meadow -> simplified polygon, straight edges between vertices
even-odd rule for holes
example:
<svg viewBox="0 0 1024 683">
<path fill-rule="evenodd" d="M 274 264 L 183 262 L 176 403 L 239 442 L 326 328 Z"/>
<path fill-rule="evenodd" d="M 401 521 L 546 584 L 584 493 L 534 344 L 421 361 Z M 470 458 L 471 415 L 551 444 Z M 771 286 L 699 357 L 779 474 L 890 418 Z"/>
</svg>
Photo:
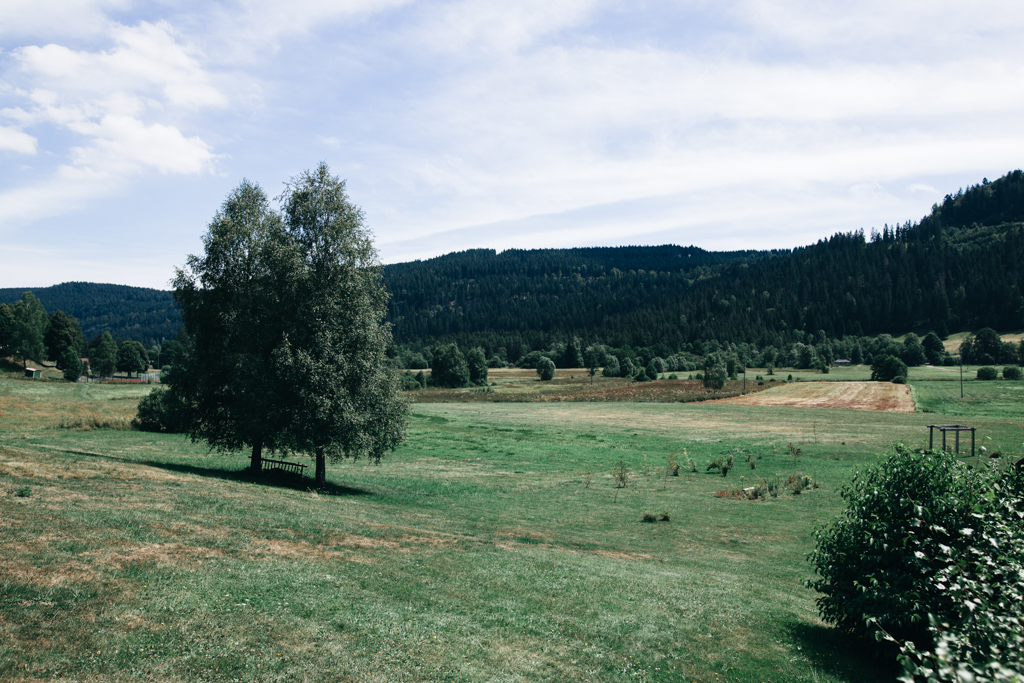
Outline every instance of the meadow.
<svg viewBox="0 0 1024 683">
<path fill-rule="evenodd" d="M 843 507 L 838 489 L 896 440 L 923 446 L 935 414 L 737 405 L 714 402 L 425 402 L 412 405 L 407 443 L 377 466 L 360 460 L 329 465 L 327 487 L 313 491 L 310 480 L 249 476 L 244 454 L 216 454 L 179 436 L 135 432 L 125 428 L 148 385 L 92 385 L 26 380 L 8 372 L 0 383 L 0 680 L 433 681 L 895 681 L 892 663 L 874 659 L 819 621 L 812 591 L 803 587 L 814 526 L 832 520 Z M 1020 452 L 1024 423 L 1012 409 L 993 410 L 982 400 L 960 406 L 983 438 Z M 924 405 L 949 410 L 948 382 L 912 379 L 915 396 Z M 751 501 L 730 496 L 762 481 L 779 485 L 778 496 Z M 974 382 L 969 385 L 1013 401 L 1009 382 Z M 816 484 L 794 495 L 784 482 L 798 470 Z M 705 469 L 711 459 L 735 459 L 728 477 Z M 628 467 L 626 488 L 616 488 L 613 471 Z M 646 512 L 667 513 L 668 521 L 641 522 Z M 679 477 L 667 473 L 671 457 L 681 464 Z"/>
</svg>

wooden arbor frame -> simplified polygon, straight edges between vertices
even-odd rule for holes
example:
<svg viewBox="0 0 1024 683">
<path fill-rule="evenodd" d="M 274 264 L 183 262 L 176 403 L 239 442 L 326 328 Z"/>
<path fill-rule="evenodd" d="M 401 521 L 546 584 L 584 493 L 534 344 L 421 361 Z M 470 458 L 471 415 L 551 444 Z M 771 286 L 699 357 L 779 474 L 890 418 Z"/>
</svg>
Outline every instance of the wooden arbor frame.
<svg viewBox="0 0 1024 683">
<path fill-rule="evenodd" d="M 929 431 L 929 450 L 933 449 L 933 436 L 936 429 L 942 433 L 942 450 L 946 452 L 946 432 L 949 431 L 955 432 L 955 452 L 959 453 L 960 432 L 971 432 L 971 457 L 975 456 L 975 434 L 976 428 L 963 425 L 928 425 Z"/>
</svg>

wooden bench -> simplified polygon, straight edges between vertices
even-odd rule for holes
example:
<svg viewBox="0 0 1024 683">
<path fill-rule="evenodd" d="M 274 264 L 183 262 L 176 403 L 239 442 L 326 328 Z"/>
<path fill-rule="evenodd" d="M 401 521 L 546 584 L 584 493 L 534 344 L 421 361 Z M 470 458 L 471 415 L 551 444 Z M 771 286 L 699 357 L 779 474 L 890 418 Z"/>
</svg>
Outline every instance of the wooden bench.
<svg viewBox="0 0 1024 683">
<path fill-rule="evenodd" d="M 303 464 L 269 459 L 262 459 L 261 464 L 261 470 L 276 471 L 297 474 L 302 476 L 307 465 Z M 267 463 L 273 463 L 273 467 L 267 467 Z"/>
</svg>

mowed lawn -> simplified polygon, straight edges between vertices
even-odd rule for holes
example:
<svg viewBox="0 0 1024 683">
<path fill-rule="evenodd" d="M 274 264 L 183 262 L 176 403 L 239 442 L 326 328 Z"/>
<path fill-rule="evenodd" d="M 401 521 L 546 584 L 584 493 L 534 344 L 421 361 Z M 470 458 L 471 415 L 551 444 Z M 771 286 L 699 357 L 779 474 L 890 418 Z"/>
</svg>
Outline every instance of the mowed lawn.
<svg viewBox="0 0 1024 683">
<path fill-rule="evenodd" d="M 330 465 L 328 488 L 313 492 L 310 481 L 278 482 L 247 477 L 244 455 L 215 455 L 181 437 L 89 426 L 124 426 L 146 386 L 73 385 L 5 377 L 0 386 L 0 680 L 449 681 L 894 681 L 895 671 L 820 623 L 806 580 L 814 525 L 832 520 L 843 506 L 837 490 L 895 440 L 921 445 L 934 415 L 715 404 L 559 403 L 432 403 L 413 406 L 407 443 L 378 467 L 362 461 Z M 781 482 L 797 470 L 814 476 L 820 487 L 756 502 L 714 496 L 765 479 Z M 1019 442 L 1023 422 L 1006 416 L 977 418 L 978 433 Z M 704 471 L 711 458 L 733 456 L 736 466 L 727 477 Z M 620 461 L 631 470 L 627 488 L 615 489 L 611 471 Z M 667 512 L 671 521 L 642 523 L 645 511 Z M 665 476 L 669 456 L 682 461 L 680 477 Z"/>
</svg>

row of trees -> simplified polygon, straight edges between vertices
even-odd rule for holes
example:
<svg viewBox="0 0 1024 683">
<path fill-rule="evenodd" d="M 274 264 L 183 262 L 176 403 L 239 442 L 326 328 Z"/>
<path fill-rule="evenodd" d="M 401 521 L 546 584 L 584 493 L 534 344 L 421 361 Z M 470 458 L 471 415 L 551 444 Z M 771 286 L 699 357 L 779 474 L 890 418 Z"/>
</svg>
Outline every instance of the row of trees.
<svg viewBox="0 0 1024 683">
<path fill-rule="evenodd" d="M 574 336 L 522 354 L 516 360 L 506 347 L 487 349 L 475 346 L 462 352 L 455 343 L 432 346 L 420 343 L 412 343 L 393 350 L 393 361 L 397 367 L 416 369 L 433 368 L 437 386 L 464 386 L 486 380 L 486 369 L 510 365 L 534 369 L 541 358 L 548 358 L 559 368 L 602 368 L 605 376 L 641 378 L 654 377 L 661 373 L 707 371 L 707 359 L 713 356 L 720 357 L 726 369 L 726 376 L 733 376 L 747 367 L 817 369 L 826 373 L 836 359 L 846 359 L 855 364 L 873 364 L 875 359 L 883 356 L 898 359 L 906 368 L 926 364 L 953 365 L 960 361 L 947 352 L 941 338 L 933 331 L 922 337 L 910 332 L 900 342 L 887 333 L 871 337 L 850 336 L 831 340 L 822 330 L 816 335 L 798 334 L 798 340 L 776 347 L 772 345 L 761 347 L 752 343 L 723 343 L 713 340 L 685 343 L 677 351 L 662 343 L 648 347 L 612 347 L 598 342 L 586 344 Z M 982 362 L 1024 364 L 1024 342 L 1003 341 L 992 328 L 985 328 L 968 336 L 959 348 L 964 363 L 977 364 Z M 474 372 L 450 359 L 473 357 Z"/>
<path fill-rule="evenodd" d="M 84 352 L 86 345 L 78 321 L 59 310 L 50 316 L 31 291 L 24 293 L 19 301 L 14 304 L 0 304 L 0 349 L 20 357 L 24 368 L 29 360 L 43 361 L 48 359 L 57 361 L 60 368 L 66 356 L 80 357 Z"/>
<path fill-rule="evenodd" d="M 325 484 L 327 458 L 366 456 L 376 460 L 401 443 L 406 407 L 399 394 L 397 375 L 385 352 L 391 345 L 391 327 L 384 322 L 388 296 L 381 283 L 381 270 L 362 211 L 349 202 L 343 182 L 322 165 L 289 181 L 280 199 L 282 211 L 273 210 L 261 187 L 246 181 L 230 193 L 203 238 L 205 254 L 190 257 L 174 279 L 174 294 L 184 322 L 183 347 L 168 375 L 169 390 L 161 390 L 139 407 L 139 422 L 144 428 L 180 430 L 220 451 L 251 448 L 251 469 L 261 470 L 263 450 L 312 454 L 315 459 L 315 482 Z"/>
<path fill-rule="evenodd" d="M 30 291 L 23 294 L 21 300 L 14 304 L 0 304 L 0 349 L 21 358 L 23 367 L 27 367 L 28 361 L 55 361 L 58 369 L 62 370 L 66 379 L 76 381 L 86 371 L 82 359 L 87 357 L 89 370 L 93 375 L 102 377 L 111 376 L 117 370 L 130 374 L 144 372 L 149 366 L 149 356 L 145 347 L 139 341 L 123 340 L 119 343 L 106 331 L 87 345 L 77 320 L 60 310 L 49 316 L 40 301 Z"/>
</svg>

